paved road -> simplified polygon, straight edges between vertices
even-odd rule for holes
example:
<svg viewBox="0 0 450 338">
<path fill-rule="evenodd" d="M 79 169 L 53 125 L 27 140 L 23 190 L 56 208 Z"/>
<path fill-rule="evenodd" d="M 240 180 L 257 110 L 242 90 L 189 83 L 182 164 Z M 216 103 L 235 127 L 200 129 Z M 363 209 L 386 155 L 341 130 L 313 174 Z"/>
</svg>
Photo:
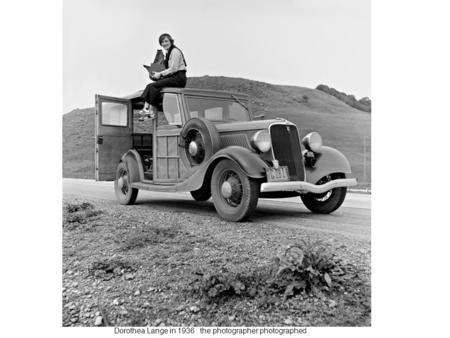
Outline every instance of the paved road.
<svg viewBox="0 0 450 338">
<path fill-rule="evenodd" d="M 327 215 L 312 214 L 301 202 L 300 198 L 270 199 L 260 199 L 256 212 L 252 218 L 253 222 L 276 224 L 283 227 L 304 228 L 311 230 L 343 234 L 370 241 L 371 213 L 371 195 L 354 193 L 348 193 L 344 204 L 334 213 Z M 167 207 L 174 211 L 186 211 L 194 213 L 209 215 L 216 215 L 212 201 L 202 202 L 197 202 L 193 200 L 189 193 L 168 193 L 150 192 L 141 190 L 136 203 L 150 207 L 154 206 Z M 107 200 L 115 200 L 112 182 L 96 182 L 92 180 L 74 179 L 63 179 L 63 195 L 69 197 L 82 197 Z"/>
</svg>

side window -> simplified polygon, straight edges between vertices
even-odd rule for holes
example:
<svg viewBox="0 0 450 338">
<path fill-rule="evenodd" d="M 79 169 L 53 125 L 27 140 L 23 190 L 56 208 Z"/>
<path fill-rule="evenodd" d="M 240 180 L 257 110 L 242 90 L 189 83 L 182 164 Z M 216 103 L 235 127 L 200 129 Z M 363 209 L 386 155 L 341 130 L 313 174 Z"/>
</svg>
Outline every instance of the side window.
<svg viewBox="0 0 450 338">
<path fill-rule="evenodd" d="M 248 120 L 249 116 L 249 112 L 237 102 L 232 102 L 228 107 L 228 119 L 232 121 L 244 121 Z"/>
<path fill-rule="evenodd" d="M 164 116 L 167 122 L 165 123 L 160 123 L 163 124 L 176 125 L 180 125 L 182 124 L 181 119 L 181 115 L 178 104 L 177 100 L 177 96 L 178 95 L 174 94 L 165 93 L 164 95 L 163 102 L 163 110 Z M 158 124 L 160 124 L 159 121 Z"/>
<path fill-rule="evenodd" d="M 127 105 L 123 103 L 111 102 L 102 102 L 101 111 L 101 124 L 103 125 L 118 126 L 127 127 L 128 123 L 128 109 Z"/>
<path fill-rule="evenodd" d="M 221 107 L 212 107 L 214 108 L 205 109 L 205 118 L 209 120 L 214 120 L 218 121 L 223 120 L 223 108 Z"/>
<path fill-rule="evenodd" d="M 247 100 L 244 100 L 240 103 L 235 101 L 232 97 L 228 98 L 221 98 L 211 97 L 211 98 L 196 96 L 186 96 L 187 106 L 190 118 L 198 117 L 202 117 L 212 121 L 249 121 L 250 119 L 249 111 L 243 105 L 248 106 Z"/>
</svg>

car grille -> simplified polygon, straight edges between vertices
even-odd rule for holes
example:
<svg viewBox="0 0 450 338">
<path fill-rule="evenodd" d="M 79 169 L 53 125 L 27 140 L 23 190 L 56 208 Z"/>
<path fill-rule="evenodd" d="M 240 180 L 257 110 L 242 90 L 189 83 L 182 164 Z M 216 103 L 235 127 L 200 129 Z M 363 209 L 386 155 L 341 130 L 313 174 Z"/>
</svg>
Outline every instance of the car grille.
<svg viewBox="0 0 450 338">
<path fill-rule="evenodd" d="M 302 160 L 302 156 L 298 133 L 296 126 L 290 125 L 275 124 L 270 127 L 270 131 L 272 142 L 272 146 L 275 158 L 279 163 L 280 166 L 288 166 L 291 181 L 292 180 L 304 180 L 304 170 Z"/>
</svg>

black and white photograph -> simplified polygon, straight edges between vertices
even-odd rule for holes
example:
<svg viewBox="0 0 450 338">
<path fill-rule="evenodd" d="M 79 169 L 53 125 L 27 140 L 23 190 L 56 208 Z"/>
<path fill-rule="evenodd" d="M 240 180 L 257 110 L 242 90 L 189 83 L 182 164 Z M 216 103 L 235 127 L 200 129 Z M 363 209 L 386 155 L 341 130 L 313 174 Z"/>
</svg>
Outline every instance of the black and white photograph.
<svg viewBox="0 0 450 338">
<path fill-rule="evenodd" d="M 271 327 L 275 334 L 292 327 L 305 334 L 307 327 L 371 327 L 371 26 L 370 0 L 341 0 L 237 1 L 63 0 L 63 71 L 62 162 L 63 166 L 62 263 L 62 327 L 115 327 L 115 333 L 135 332 L 128 328 L 150 328 L 177 327 L 187 335 L 196 327 L 222 328 Z"/>
<path fill-rule="evenodd" d="M 239 0 L 22 0 L 0 2 L 0 92 L 2 96 L 2 186 L 0 239 L 1 301 L 0 331 L 2 337 L 269 337 L 448 337 L 448 214 L 448 135 L 447 108 L 450 50 L 448 42 L 450 4 L 442 0 Z"/>
</svg>

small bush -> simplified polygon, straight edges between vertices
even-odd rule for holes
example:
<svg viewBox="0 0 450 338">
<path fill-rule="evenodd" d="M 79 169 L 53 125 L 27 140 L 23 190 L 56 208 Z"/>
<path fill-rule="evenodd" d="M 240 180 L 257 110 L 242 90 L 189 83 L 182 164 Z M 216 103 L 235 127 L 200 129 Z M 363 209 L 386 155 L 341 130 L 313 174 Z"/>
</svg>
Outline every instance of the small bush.
<svg viewBox="0 0 450 338">
<path fill-rule="evenodd" d="M 340 267 L 341 263 L 334 253 L 331 253 L 329 249 L 320 242 L 309 242 L 303 241 L 299 244 L 288 246 L 284 253 L 276 258 L 277 271 L 275 277 L 276 283 L 281 291 L 282 289 L 285 298 L 289 297 L 300 291 L 305 291 L 321 297 L 323 291 L 331 291 L 334 282 L 341 282 L 339 276 L 342 271 Z"/>
<path fill-rule="evenodd" d="M 307 104 L 309 101 L 309 96 L 305 95 L 302 95 L 302 97 L 294 97 L 293 100 L 298 103 L 303 104 Z"/>
<path fill-rule="evenodd" d="M 343 271 L 340 266 L 340 260 L 323 245 L 319 242 L 310 243 L 303 241 L 299 244 L 289 246 L 281 255 L 275 258 L 274 264 L 260 267 L 248 272 L 243 273 L 224 271 L 216 273 L 201 273 L 197 272 L 193 287 L 194 291 L 198 291 L 209 300 L 217 302 L 234 296 L 267 299 L 272 299 L 281 295 L 285 299 L 303 291 L 312 294 L 317 297 L 323 298 L 323 292 L 328 292 L 332 290 L 334 284 L 341 284 Z"/>
<path fill-rule="evenodd" d="M 197 272 L 196 277 L 193 283 L 194 285 L 192 289 L 195 293 L 199 293 L 205 297 L 209 302 L 216 302 L 225 301 L 232 297 L 244 297 L 253 298 L 258 297 L 267 298 L 276 290 L 271 290 L 271 269 L 267 266 L 262 266 L 246 272 L 229 272 L 225 268 L 221 271 L 216 273 L 205 273 Z"/>
<path fill-rule="evenodd" d="M 240 275 L 224 274 L 219 274 L 211 275 L 207 274 L 202 277 L 202 290 L 209 298 L 214 299 L 235 295 L 242 295 L 246 290 L 246 286 L 240 279 Z"/>
<path fill-rule="evenodd" d="M 77 212 L 81 210 L 94 209 L 94 207 L 91 203 L 85 202 L 81 203 L 67 203 L 65 207 L 66 211 L 69 213 L 73 213 Z"/>
<path fill-rule="evenodd" d="M 86 224 L 90 219 L 102 214 L 103 212 L 100 210 L 93 210 L 96 208 L 92 204 L 87 202 L 81 203 L 69 203 L 65 204 L 63 214 L 63 227 L 67 230 L 73 230 L 77 228 L 82 224 Z"/>
</svg>

